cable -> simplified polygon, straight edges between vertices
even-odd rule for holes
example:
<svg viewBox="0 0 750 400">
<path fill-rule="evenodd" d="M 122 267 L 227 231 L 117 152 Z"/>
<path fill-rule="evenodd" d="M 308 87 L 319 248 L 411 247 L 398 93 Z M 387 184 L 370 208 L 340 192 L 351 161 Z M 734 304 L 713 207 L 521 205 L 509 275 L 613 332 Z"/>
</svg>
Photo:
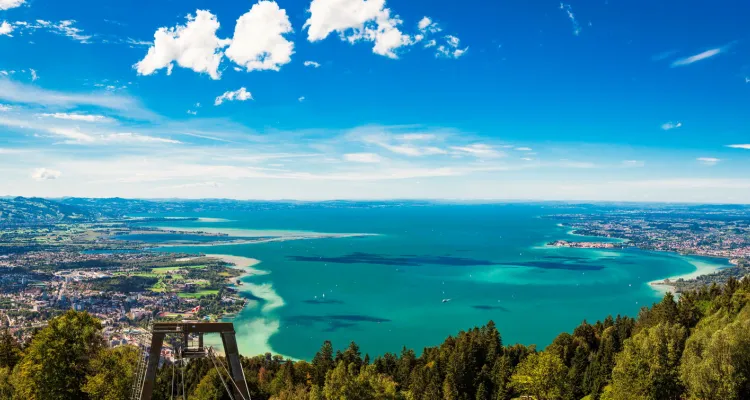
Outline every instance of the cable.
<svg viewBox="0 0 750 400">
<path fill-rule="evenodd" d="M 174 362 L 173 360 L 172 367 L 172 379 L 170 395 L 170 399 L 173 400 L 174 400 L 174 393 L 175 387 L 174 383 L 175 379 L 175 367 Z"/>
<path fill-rule="evenodd" d="M 180 369 L 182 378 L 182 388 L 183 400 L 186 400 L 185 386 L 184 371 L 185 367 L 184 358 L 182 354 L 182 349 L 180 349 L 180 353 L 181 367 Z"/>
<path fill-rule="evenodd" d="M 217 366 L 215 361 L 213 357 L 211 357 L 211 353 L 210 350 L 206 353 L 208 354 L 208 358 L 212 361 L 213 366 L 214 366 L 221 381 L 226 390 L 228 395 L 230 398 L 230 400 L 234 400 L 234 399 L 228 386 L 224 380 L 222 375 Z"/>
<path fill-rule="evenodd" d="M 215 352 L 213 352 L 213 357 L 215 358 L 225 371 L 229 377 L 234 386 L 237 390 L 237 392 L 243 400 L 249 400 L 244 398 L 241 391 L 236 383 L 233 378 L 231 374 L 227 368 L 221 360 L 216 356 Z M 248 394 L 249 392 L 249 387 L 248 389 Z"/>
</svg>

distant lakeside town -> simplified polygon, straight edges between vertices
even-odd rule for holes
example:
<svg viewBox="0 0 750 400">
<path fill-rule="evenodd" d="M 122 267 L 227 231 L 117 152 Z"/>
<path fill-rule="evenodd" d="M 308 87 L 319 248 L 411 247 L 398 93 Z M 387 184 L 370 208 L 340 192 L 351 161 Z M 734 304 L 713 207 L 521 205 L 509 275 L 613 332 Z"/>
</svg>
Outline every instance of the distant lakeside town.
<svg viewBox="0 0 750 400">
<path fill-rule="evenodd" d="M 240 312 L 252 296 L 243 296 L 241 278 L 248 274 L 263 273 L 252 268 L 255 260 L 205 254 L 186 254 L 155 251 L 161 242 L 141 240 L 152 235 L 170 235 L 169 245 L 202 245 L 244 243 L 281 239 L 276 237 L 238 238 L 221 233 L 152 228 L 148 224 L 196 219 L 152 217 L 148 214 L 165 215 L 193 210 L 212 211 L 230 208 L 249 211 L 274 207 L 308 207 L 306 204 L 222 201 L 208 202 L 173 201 L 157 202 L 116 199 L 52 199 L 20 198 L 0 199 L 0 323 L 22 340 L 27 339 L 51 318 L 71 309 L 86 311 L 102 320 L 105 334 L 111 345 L 138 343 L 145 335 L 148 323 L 153 320 L 197 320 L 218 321 Z M 552 241 L 547 245 L 586 248 L 635 248 L 730 259 L 735 266 L 696 279 L 662 283 L 681 291 L 707 284 L 721 284 L 731 276 L 740 277 L 750 273 L 750 210 L 746 208 L 648 208 L 626 207 L 586 208 L 586 213 L 565 211 L 581 209 L 563 204 L 554 206 L 561 212 L 543 217 L 557 221 L 577 235 L 620 240 Z M 398 207 L 398 203 L 363 203 L 329 202 L 315 207 Z"/>
<path fill-rule="evenodd" d="M 652 283 L 666 285 L 678 292 L 694 289 L 702 285 L 721 284 L 731 277 L 740 278 L 750 274 L 750 218 L 747 207 L 729 206 L 722 208 L 715 206 L 699 206 L 693 207 L 683 206 L 678 208 L 650 208 L 636 209 L 632 207 L 608 209 L 602 212 L 550 215 L 545 217 L 559 221 L 561 226 L 568 228 L 572 234 L 581 236 L 581 241 L 557 240 L 547 243 L 547 246 L 579 248 L 606 249 L 618 249 L 637 248 L 643 250 L 672 252 L 684 255 L 693 255 L 726 259 L 734 266 L 690 279 L 667 280 Z M 586 237 L 604 238 L 605 240 L 584 240 Z"/>
</svg>

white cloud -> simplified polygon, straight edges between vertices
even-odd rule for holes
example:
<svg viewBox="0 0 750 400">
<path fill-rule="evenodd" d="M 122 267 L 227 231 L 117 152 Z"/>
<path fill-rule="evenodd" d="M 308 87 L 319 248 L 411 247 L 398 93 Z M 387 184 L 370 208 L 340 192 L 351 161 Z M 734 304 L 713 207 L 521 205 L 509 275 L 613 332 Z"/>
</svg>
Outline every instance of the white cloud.
<svg viewBox="0 0 750 400">
<path fill-rule="evenodd" d="M 54 180 L 60 177 L 63 174 L 59 171 L 45 168 L 38 168 L 33 171 L 31 177 L 35 180 L 39 181 L 50 180 Z"/>
<path fill-rule="evenodd" d="M 43 20 L 37 20 L 33 22 L 18 21 L 14 23 L 15 27 L 20 30 L 31 32 L 38 30 L 44 30 L 52 33 L 70 38 L 83 44 L 90 44 L 93 36 L 84 34 L 82 29 L 76 27 L 75 25 L 77 21 L 73 20 L 65 20 L 54 22 Z"/>
<path fill-rule="evenodd" d="M 677 67 L 682 66 L 689 65 L 695 62 L 710 58 L 717 55 L 721 53 L 725 48 L 714 48 L 692 56 L 676 60 L 671 65 L 671 67 Z"/>
<path fill-rule="evenodd" d="M 197 111 L 191 110 L 187 110 L 187 114 L 193 115 L 197 115 Z"/>
<path fill-rule="evenodd" d="M 699 157 L 701 158 L 697 158 L 697 161 L 704 165 L 711 166 L 715 165 L 719 162 L 721 161 L 721 160 L 717 158 L 707 157 Z"/>
<path fill-rule="evenodd" d="M 322 40 L 335 32 L 339 34 L 340 38 L 353 44 L 359 41 L 374 42 L 373 52 L 391 58 L 398 58 L 396 51 L 401 48 L 412 45 L 417 41 L 414 37 L 402 33 L 398 27 L 403 22 L 396 16 L 392 16 L 390 9 L 385 7 L 385 0 L 312 0 L 309 10 L 310 15 L 304 26 L 308 31 L 308 41 L 313 42 Z"/>
<path fill-rule="evenodd" d="M 122 114 L 126 114 L 134 117 L 155 118 L 153 113 L 142 108 L 138 101 L 130 97 L 99 92 L 91 93 L 66 93 L 42 89 L 36 86 L 16 82 L 6 79 L 0 79 L 0 99 L 8 102 L 60 107 L 93 106 L 105 108 L 118 111 Z"/>
<path fill-rule="evenodd" d="M 298 98 L 298 101 L 301 102 L 305 101 L 305 97 L 303 96 L 302 96 Z"/>
<path fill-rule="evenodd" d="M 100 115 L 95 115 L 72 113 L 45 113 L 38 115 L 45 117 L 49 117 L 59 119 L 78 121 L 93 122 L 104 122 L 111 121 L 111 119 L 107 117 Z"/>
<path fill-rule="evenodd" d="M 576 19 L 571 7 L 569 4 L 560 3 L 560 9 L 566 12 L 566 14 L 570 20 L 573 26 L 573 31 L 574 35 L 578 36 L 581 32 L 581 28 L 579 24 Z"/>
<path fill-rule="evenodd" d="M 432 21 L 429 17 L 425 16 L 418 23 L 418 27 L 420 31 L 426 34 L 429 33 L 436 33 L 442 31 L 436 22 Z"/>
<path fill-rule="evenodd" d="M 0 112 L 5 112 L 9 111 L 13 109 L 13 107 L 7 105 L 1 104 L 0 105 Z"/>
<path fill-rule="evenodd" d="M 305 61 L 304 64 L 304 66 L 309 67 L 318 68 L 322 65 L 317 62 L 313 61 Z"/>
<path fill-rule="evenodd" d="M 0 10 L 6 10 L 18 7 L 24 4 L 25 0 L 0 0 Z"/>
<path fill-rule="evenodd" d="M 13 26 L 6 21 L 3 21 L 0 25 L 0 36 L 12 36 L 11 34 L 13 30 Z"/>
<path fill-rule="evenodd" d="M 516 148 L 515 149 L 515 150 L 520 151 L 533 151 L 533 149 L 529 147 L 518 147 Z"/>
<path fill-rule="evenodd" d="M 32 82 L 37 80 L 39 78 L 37 73 L 35 69 L 29 69 L 31 77 Z"/>
<path fill-rule="evenodd" d="M 161 27 L 154 33 L 154 44 L 150 47 L 146 56 L 134 66 L 140 75 L 150 75 L 160 69 L 167 68 L 167 75 L 171 74 L 174 61 L 183 68 L 187 68 L 199 73 L 207 73 L 213 79 L 220 79 L 219 65 L 223 56 L 222 49 L 232 41 L 225 39 L 221 39 L 216 36 L 216 31 L 221 27 L 215 16 L 208 11 L 198 9 L 195 16 L 191 15 L 186 16 L 188 21 L 185 26 L 179 25 L 172 28 Z"/>
<path fill-rule="evenodd" d="M 233 38 L 231 44 L 226 50 L 226 56 L 235 63 L 244 67 L 248 72 L 256 70 L 271 70 L 278 71 L 282 65 L 288 64 L 294 51 L 294 44 L 283 36 L 292 32 L 292 26 L 285 10 L 279 8 L 278 4 L 273 1 L 261 1 L 256 4 L 246 13 L 239 17 L 236 24 Z"/>
<path fill-rule="evenodd" d="M 460 39 L 458 37 L 451 35 L 445 35 L 446 44 L 438 46 L 436 55 L 437 57 L 452 58 L 456 59 L 460 57 L 468 51 L 468 47 L 464 48 L 463 49 L 459 48 L 460 43 Z"/>
<path fill-rule="evenodd" d="M 252 94 L 247 91 L 245 87 L 241 87 L 241 88 L 235 91 L 228 91 L 223 94 L 215 99 L 214 105 L 216 106 L 220 105 L 225 101 L 241 101 L 252 100 Z"/>
<path fill-rule="evenodd" d="M 347 161 L 361 163 L 379 163 L 383 160 L 378 154 L 372 153 L 350 153 L 344 155 L 344 159 Z"/>
<path fill-rule="evenodd" d="M 425 43 L 424 47 L 427 48 L 433 47 L 437 45 L 437 41 L 435 39 L 431 39 Z"/>
<path fill-rule="evenodd" d="M 411 134 L 407 134 L 399 135 L 398 138 L 405 141 L 415 141 L 428 140 L 432 140 L 436 139 L 436 135 L 432 134 L 422 133 L 409 133 Z"/>
<path fill-rule="evenodd" d="M 128 132 L 120 133 L 111 133 L 99 134 L 83 132 L 78 128 L 73 128 L 53 127 L 46 130 L 52 134 L 67 139 L 64 143 L 69 144 L 160 144 L 178 144 L 182 142 L 165 138 L 151 136 Z"/>
<path fill-rule="evenodd" d="M 682 123 L 680 122 L 675 123 L 671 121 L 667 122 L 662 125 L 661 126 L 662 129 L 666 131 L 679 128 L 682 126 Z"/>
<path fill-rule="evenodd" d="M 526 161 L 533 161 L 533 159 L 532 158 L 524 157 L 522 158 L 521 159 L 521 160 Z"/>
<path fill-rule="evenodd" d="M 727 145 L 726 147 L 738 149 L 745 149 L 750 150 L 750 144 L 733 144 L 731 145 Z"/>
<path fill-rule="evenodd" d="M 464 153 L 480 158 L 496 158 L 503 157 L 505 154 L 495 149 L 491 146 L 484 144 L 473 144 L 465 146 L 453 146 L 449 148 L 458 153 Z"/>
<path fill-rule="evenodd" d="M 408 144 L 394 145 L 386 143 L 377 143 L 382 147 L 386 149 L 395 153 L 410 156 L 423 156 L 432 155 L 447 154 L 447 151 L 438 147 L 433 146 L 421 147 L 415 146 Z"/>
</svg>

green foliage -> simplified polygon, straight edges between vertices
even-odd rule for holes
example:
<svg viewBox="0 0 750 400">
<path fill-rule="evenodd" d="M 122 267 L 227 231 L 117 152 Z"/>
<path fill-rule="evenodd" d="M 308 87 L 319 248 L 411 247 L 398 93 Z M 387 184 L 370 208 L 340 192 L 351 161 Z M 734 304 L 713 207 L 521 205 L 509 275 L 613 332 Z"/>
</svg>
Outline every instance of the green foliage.
<svg viewBox="0 0 750 400">
<path fill-rule="evenodd" d="M 17 397 L 32 400 L 71 400 L 87 398 L 82 388 L 90 369 L 90 361 L 100 352 L 104 345 L 100 322 L 85 312 L 77 312 L 70 310 L 63 315 L 49 321 L 49 324 L 36 335 L 20 361 L 16 366 L 11 380 Z"/>
<path fill-rule="evenodd" d="M 718 322 L 725 323 L 732 317 L 712 318 L 707 320 L 696 329 L 687 342 L 681 366 L 681 377 L 686 387 L 687 394 L 689 399 L 721 400 L 740 399 L 750 398 L 750 317 L 750 310 L 746 306 L 742 313 L 733 321 L 717 329 L 712 328 Z"/>
<path fill-rule="evenodd" d="M 550 400 L 562 398 L 565 387 L 565 376 L 567 373 L 567 368 L 559 357 L 549 352 L 541 352 L 529 356 L 520 363 L 511 378 L 512 385 L 519 390 L 520 393 L 533 396 L 538 400 Z"/>
<path fill-rule="evenodd" d="M 92 400 L 117 400 L 127 398 L 130 394 L 135 373 L 135 369 L 139 360 L 139 351 L 136 347 L 128 346 L 123 346 L 112 349 L 102 349 L 91 362 L 91 371 L 82 389 Z"/>
<path fill-rule="evenodd" d="M 683 390 L 682 384 L 679 378 L 679 365 L 687 336 L 687 330 L 679 324 L 671 324 L 667 322 L 662 322 L 655 326 L 640 332 L 625 342 L 624 350 L 616 357 L 616 363 L 612 377 L 612 398 L 616 400 L 639 399 L 668 400 L 680 398 Z"/>
<path fill-rule="evenodd" d="M 7 368 L 12 370 L 20 359 L 21 357 L 21 347 L 16 339 L 7 328 L 6 328 L 0 336 L 0 368 Z"/>
</svg>

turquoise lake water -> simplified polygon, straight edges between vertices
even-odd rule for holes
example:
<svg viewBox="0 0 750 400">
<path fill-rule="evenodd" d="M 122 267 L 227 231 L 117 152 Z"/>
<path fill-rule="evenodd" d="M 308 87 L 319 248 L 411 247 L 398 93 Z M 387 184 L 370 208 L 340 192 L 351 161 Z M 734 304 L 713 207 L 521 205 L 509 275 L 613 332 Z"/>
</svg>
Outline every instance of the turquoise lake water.
<svg viewBox="0 0 750 400">
<path fill-rule="evenodd" d="M 559 332 L 570 331 L 584 319 L 594 322 L 611 314 L 636 315 L 640 307 L 656 302 L 661 295 L 648 285 L 649 281 L 694 272 L 697 265 L 715 264 L 721 267 L 729 265 L 723 260 L 632 250 L 598 250 L 545 247 L 552 240 L 594 240 L 571 234 L 555 220 L 539 217 L 568 211 L 537 205 L 510 204 L 506 205 L 443 205 L 384 208 L 307 208 L 230 213 L 173 214 L 169 216 L 197 216 L 230 220 L 217 222 L 181 221 L 164 224 L 169 227 L 256 230 L 259 237 L 267 231 L 310 231 L 328 233 L 370 233 L 378 236 L 298 240 L 252 244 L 161 248 L 165 251 L 238 255 L 262 260 L 255 268 L 271 272 L 267 275 L 246 277 L 241 290 L 252 301 L 234 320 L 242 354 L 256 354 L 268 351 L 299 359 L 311 359 L 324 340 L 331 340 L 336 348 L 346 347 L 350 341 L 357 341 L 363 353 L 373 355 L 400 351 L 403 345 L 418 350 L 441 343 L 447 336 L 492 320 L 497 324 L 505 343 L 548 345 Z"/>
</svg>

